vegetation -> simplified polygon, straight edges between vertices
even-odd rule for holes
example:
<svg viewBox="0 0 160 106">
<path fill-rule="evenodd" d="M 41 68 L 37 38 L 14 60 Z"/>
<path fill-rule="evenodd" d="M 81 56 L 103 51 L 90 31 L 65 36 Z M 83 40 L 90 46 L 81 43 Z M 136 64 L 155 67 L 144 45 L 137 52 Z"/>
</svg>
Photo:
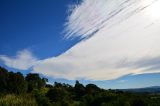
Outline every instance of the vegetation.
<svg viewBox="0 0 160 106">
<path fill-rule="evenodd" d="M 16 73 L 7 71 L 7 70 L 1 67 L 0 68 L 0 106 L 160 106 L 160 95 L 158 94 L 142 93 L 136 93 L 126 92 L 115 90 L 108 90 L 102 89 L 97 86 L 94 84 L 89 84 L 85 86 L 78 81 L 77 80 L 74 86 L 67 84 L 55 82 L 54 85 L 46 84 L 47 80 L 46 78 L 42 78 L 38 75 L 40 74 L 30 73 L 25 76 L 25 77 L 19 72 Z"/>
<path fill-rule="evenodd" d="M 34 97 L 28 94 L 19 95 L 11 94 L 7 94 L 7 95 L 0 97 L 0 106 L 38 106 L 36 101 Z"/>
</svg>

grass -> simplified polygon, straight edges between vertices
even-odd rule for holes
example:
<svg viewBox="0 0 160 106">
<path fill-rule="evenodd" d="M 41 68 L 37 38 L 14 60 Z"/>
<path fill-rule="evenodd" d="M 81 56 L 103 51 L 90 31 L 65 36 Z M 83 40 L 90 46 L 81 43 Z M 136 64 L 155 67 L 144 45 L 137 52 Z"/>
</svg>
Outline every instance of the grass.
<svg viewBox="0 0 160 106">
<path fill-rule="evenodd" d="M 38 106 L 35 99 L 32 95 L 28 94 L 19 95 L 9 94 L 0 98 L 0 106 Z"/>
</svg>

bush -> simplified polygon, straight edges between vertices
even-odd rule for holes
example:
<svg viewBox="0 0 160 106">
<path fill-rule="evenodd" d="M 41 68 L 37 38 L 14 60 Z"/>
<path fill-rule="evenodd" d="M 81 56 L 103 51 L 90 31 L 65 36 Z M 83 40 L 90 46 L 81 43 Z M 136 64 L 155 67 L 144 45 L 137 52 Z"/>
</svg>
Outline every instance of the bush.
<svg viewBox="0 0 160 106">
<path fill-rule="evenodd" d="M 38 104 L 38 106 L 51 106 L 51 104 L 48 98 L 45 96 L 44 92 L 41 92 L 40 90 L 34 90 L 33 93 L 35 95 L 35 98 Z M 43 91 L 43 90 L 42 91 Z"/>
</svg>

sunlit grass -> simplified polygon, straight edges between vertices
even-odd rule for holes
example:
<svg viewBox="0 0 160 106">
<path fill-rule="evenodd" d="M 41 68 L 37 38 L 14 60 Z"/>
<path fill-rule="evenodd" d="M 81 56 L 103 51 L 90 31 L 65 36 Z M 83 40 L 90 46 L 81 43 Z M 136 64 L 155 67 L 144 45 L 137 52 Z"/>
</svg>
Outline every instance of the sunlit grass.
<svg viewBox="0 0 160 106">
<path fill-rule="evenodd" d="M 38 106 L 34 97 L 29 94 L 19 95 L 7 94 L 9 95 L 4 96 L 0 98 L 0 106 Z"/>
</svg>

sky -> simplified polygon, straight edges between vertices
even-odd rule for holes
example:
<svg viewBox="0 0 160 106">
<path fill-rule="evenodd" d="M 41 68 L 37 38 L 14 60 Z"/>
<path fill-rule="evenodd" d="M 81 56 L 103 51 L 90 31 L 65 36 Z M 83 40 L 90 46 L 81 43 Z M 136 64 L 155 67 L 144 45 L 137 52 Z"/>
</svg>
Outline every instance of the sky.
<svg viewBox="0 0 160 106">
<path fill-rule="evenodd" d="M 92 83 L 96 84 L 100 87 L 105 88 L 121 89 L 122 88 L 136 88 L 152 86 L 160 86 L 160 42 L 159 44 L 160 36 L 160 12 L 160 0 L 81 0 L 47 0 L 43 1 L 35 0 L 29 0 L 25 1 L 19 0 L 6 0 L 4 1 L 0 1 L 0 10 L 1 14 L 0 21 L 0 65 L 14 72 L 20 71 L 25 75 L 28 73 L 38 73 L 42 76 L 48 78 L 51 84 L 55 81 L 74 84 L 76 79 L 77 80 L 84 84 Z"/>
</svg>

